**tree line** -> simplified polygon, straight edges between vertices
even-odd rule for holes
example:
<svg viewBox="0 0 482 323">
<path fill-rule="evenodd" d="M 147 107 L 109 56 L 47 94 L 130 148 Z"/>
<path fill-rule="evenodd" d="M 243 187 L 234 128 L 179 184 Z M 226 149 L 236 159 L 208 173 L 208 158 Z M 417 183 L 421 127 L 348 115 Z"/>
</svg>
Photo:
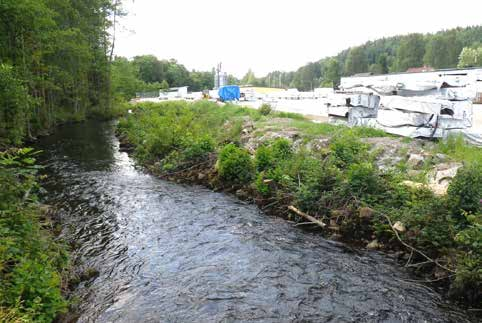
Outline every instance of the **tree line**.
<svg viewBox="0 0 482 323">
<path fill-rule="evenodd" d="M 337 55 L 306 64 L 295 71 L 286 72 L 280 71 L 273 71 L 262 77 L 256 77 L 253 71 L 249 70 L 240 80 L 229 74 L 228 83 L 266 87 L 295 88 L 305 91 L 311 90 L 317 87 L 330 87 L 338 85 L 342 76 L 348 76 L 361 73 L 383 74 L 397 72 L 403 72 L 412 67 L 429 66 L 436 69 L 475 66 L 482 66 L 482 25 L 464 28 L 457 28 L 438 32 L 434 34 L 422 34 L 418 33 L 401 36 L 397 36 L 370 41 L 360 46 L 353 47 L 342 51 Z M 189 85 L 191 91 L 199 91 L 213 88 L 214 71 L 188 71 L 183 65 L 172 59 L 168 60 L 160 60 L 153 55 L 136 56 L 131 60 L 118 56 L 113 63 L 113 77 L 114 91 L 126 99 L 134 97 L 137 92 L 144 92 L 155 91 L 164 88 Z"/>
<path fill-rule="evenodd" d="M 297 71 L 288 72 L 274 71 L 264 77 L 256 78 L 250 70 L 242 80 L 254 85 L 285 88 L 296 88 L 307 91 L 320 86 L 333 86 L 339 84 L 341 76 L 348 76 L 360 73 L 382 74 L 398 72 L 404 72 L 413 67 L 429 66 L 436 69 L 475 66 L 482 66 L 482 26 L 473 26 L 471 27 L 450 29 L 431 34 L 424 34 L 416 33 L 403 36 L 397 36 L 370 41 L 362 45 L 343 50 L 337 56 L 324 58 L 316 62 L 311 62 L 301 67 Z"/>
<path fill-rule="evenodd" d="M 136 93 L 143 92 L 157 91 L 160 89 L 167 89 L 171 87 L 188 86 L 191 91 L 201 91 L 207 89 L 212 89 L 214 85 L 214 70 L 210 71 L 190 71 L 183 65 L 179 63 L 174 59 L 159 59 L 152 55 L 135 56 L 131 61 L 124 57 L 116 57 L 112 64 L 112 72 L 113 92 L 125 99 L 129 99 L 135 97 Z"/>
<path fill-rule="evenodd" d="M 110 61 L 112 54 L 112 32 L 113 22 L 120 9 L 120 0 L 93 0 L 85 1 L 63 0 L 1 0 L 0 5 L 0 139 L 0 145 L 19 144 L 25 137 L 30 137 L 51 127 L 59 121 L 84 118 L 92 113 L 106 114 L 112 106 L 111 101 L 111 86 Z"/>
</svg>

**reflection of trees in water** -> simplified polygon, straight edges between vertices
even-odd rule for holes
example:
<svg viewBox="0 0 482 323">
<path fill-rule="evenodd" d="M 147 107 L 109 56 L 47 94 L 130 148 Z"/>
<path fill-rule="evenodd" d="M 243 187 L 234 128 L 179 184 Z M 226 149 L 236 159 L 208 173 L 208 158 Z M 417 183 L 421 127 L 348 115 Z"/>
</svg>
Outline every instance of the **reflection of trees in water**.
<svg viewBox="0 0 482 323">
<path fill-rule="evenodd" d="M 65 125 L 60 127 L 51 135 L 40 140 L 38 144 L 38 149 L 42 149 L 46 155 L 53 155 L 47 159 L 55 157 L 74 159 L 76 164 L 83 168 L 91 170 L 100 170 L 109 168 L 114 160 L 115 146 L 116 148 L 112 122 L 108 122 L 90 121 L 81 123 Z"/>
</svg>

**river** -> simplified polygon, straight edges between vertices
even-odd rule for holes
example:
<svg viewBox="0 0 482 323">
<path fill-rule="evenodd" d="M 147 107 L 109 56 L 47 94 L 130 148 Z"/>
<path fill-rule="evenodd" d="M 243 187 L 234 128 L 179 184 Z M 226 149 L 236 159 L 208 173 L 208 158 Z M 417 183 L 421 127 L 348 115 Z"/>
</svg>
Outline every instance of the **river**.
<svg viewBox="0 0 482 323">
<path fill-rule="evenodd" d="M 91 122 L 62 126 L 55 134 L 41 139 L 35 147 L 44 151 L 41 161 L 48 176 L 44 186 L 48 192 L 44 197 L 47 203 L 56 205 L 59 209 L 63 238 L 77 247 L 72 253 L 72 261 L 75 266 L 98 269 L 98 276 L 80 284 L 72 293 L 78 301 L 79 322 L 435 322 L 466 322 L 464 313 L 448 305 L 431 289 L 413 281 L 414 277 L 409 275 L 387 256 L 377 252 L 355 251 L 340 244 L 323 239 L 319 234 L 306 232 L 282 219 L 262 214 L 255 206 L 240 202 L 236 198 L 200 187 L 185 186 L 164 181 L 143 172 L 126 153 L 119 151 L 119 144 L 114 134 L 115 123 Z"/>
</svg>

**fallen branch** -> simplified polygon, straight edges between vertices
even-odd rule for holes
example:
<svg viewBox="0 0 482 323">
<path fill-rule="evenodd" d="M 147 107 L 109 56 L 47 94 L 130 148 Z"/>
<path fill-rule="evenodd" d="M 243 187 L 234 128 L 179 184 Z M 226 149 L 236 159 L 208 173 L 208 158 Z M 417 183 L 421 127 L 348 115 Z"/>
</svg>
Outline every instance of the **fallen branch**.
<svg viewBox="0 0 482 323">
<path fill-rule="evenodd" d="M 313 223 L 318 225 L 323 228 L 327 225 L 326 224 L 311 216 L 301 211 L 295 207 L 291 205 L 287 207 L 289 208 L 288 209 L 300 216 L 312 222 Z"/>
</svg>

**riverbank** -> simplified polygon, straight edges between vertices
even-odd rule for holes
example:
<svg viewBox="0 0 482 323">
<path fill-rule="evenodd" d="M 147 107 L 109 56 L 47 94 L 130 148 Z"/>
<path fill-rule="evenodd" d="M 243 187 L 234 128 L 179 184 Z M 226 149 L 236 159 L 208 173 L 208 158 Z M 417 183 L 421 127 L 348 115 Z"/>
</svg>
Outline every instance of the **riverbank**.
<svg viewBox="0 0 482 323">
<path fill-rule="evenodd" d="M 435 283 L 442 288 L 454 299 L 470 304 L 479 304 L 481 287 L 480 266 L 480 206 L 481 186 L 480 150 L 464 145 L 457 137 L 440 144 L 425 141 L 396 138 L 373 129 L 357 128 L 313 123 L 296 114 L 271 112 L 267 109 L 258 111 L 227 105 L 222 107 L 206 102 L 191 104 L 180 102 L 170 102 L 163 104 L 140 104 L 132 115 L 120 121 L 118 131 L 121 142 L 135 157 L 153 173 L 169 180 L 202 184 L 211 188 L 234 193 L 242 199 L 255 202 L 266 213 L 282 216 L 304 226 L 308 225 L 304 215 L 313 216 L 319 221 L 324 235 L 333 239 L 346 241 L 371 249 L 380 249 L 393 252 L 404 265 L 423 277 L 422 281 Z M 467 161 L 460 164 L 461 156 Z M 451 176 L 456 178 L 448 185 Z"/>
<path fill-rule="evenodd" d="M 93 268 L 72 267 L 69 260 L 69 247 L 58 237 L 63 228 L 58 218 L 56 206 L 41 204 L 39 196 L 44 191 L 42 187 L 44 176 L 37 174 L 42 167 L 35 161 L 42 152 L 27 148 L 19 148 L 11 147 L 12 142 L 1 139 L 0 144 L 0 282 L 3 288 L 0 292 L 0 322 L 51 322 L 64 314 L 71 303 L 68 299 L 71 290 L 81 282 L 89 280 L 97 274 Z M 120 102 L 115 108 L 105 111 L 78 118 L 70 115 L 57 119 L 52 127 L 45 128 L 35 133 L 35 137 L 22 138 L 25 145 L 34 146 L 39 139 L 52 135 L 59 127 L 84 123 L 87 119 L 108 120 L 125 114 L 129 107 L 127 103 Z"/>
<path fill-rule="evenodd" d="M 67 287 L 67 273 L 69 266 L 67 248 L 55 238 L 59 230 L 52 219 L 53 213 L 51 208 L 39 203 L 37 195 L 40 189 L 37 173 L 39 167 L 35 164 L 36 152 L 29 148 L 17 149 L 12 148 L 0 153 L 0 181 L 2 186 L 0 194 L 0 281 L 2 288 L 0 292 L 0 322 L 51 322 L 61 312 L 66 311 L 67 303 L 62 294 Z"/>
</svg>

